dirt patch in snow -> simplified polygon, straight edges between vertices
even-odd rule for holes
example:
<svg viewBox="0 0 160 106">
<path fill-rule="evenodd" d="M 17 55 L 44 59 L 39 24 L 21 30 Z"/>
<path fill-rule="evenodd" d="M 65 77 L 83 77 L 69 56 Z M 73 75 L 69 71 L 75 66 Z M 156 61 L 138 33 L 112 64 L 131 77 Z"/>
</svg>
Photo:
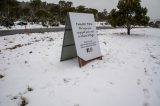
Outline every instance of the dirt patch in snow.
<svg viewBox="0 0 160 106">
<path fill-rule="evenodd" d="M 0 74 L 0 79 L 4 78 L 4 75 Z"/>
<path fill-rule="evenodd" d="M 26 106 L 28 103 L 27 99 L 25 97 L 21 97 L 21 101 L 20 106 Z"/>
</svg>

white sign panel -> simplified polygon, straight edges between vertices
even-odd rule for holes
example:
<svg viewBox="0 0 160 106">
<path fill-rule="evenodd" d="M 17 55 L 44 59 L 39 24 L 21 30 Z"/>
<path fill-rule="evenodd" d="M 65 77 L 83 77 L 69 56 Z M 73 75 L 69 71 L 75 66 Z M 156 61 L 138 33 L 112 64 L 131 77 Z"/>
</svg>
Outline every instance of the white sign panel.
<svg viewBox="0 0 160 106">
<path fill-rule="evenodd" d="M 101 54 L 99 44 L 98 38 L 96 30 L 95 22 L 93 14 L 83 13 L 74 13 L 70 12 L 69 15 L 72 29 L 74 38 L 75 46 L 76 46 L 77 56 L 78 56 L 84 60 L 87 61 L 101 56 Z"/>
</svg>

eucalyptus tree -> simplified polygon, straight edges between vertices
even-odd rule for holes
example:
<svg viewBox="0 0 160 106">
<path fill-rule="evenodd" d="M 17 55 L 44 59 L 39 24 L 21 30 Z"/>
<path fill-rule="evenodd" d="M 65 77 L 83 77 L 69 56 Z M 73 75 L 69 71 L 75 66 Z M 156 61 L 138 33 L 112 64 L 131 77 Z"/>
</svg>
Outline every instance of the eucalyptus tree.
<svg viewBox="0 0 160 106">
<path fill-rule="evenodd" d="M 120 26 L 122 26 L 126 28 L 127 30 L 127 34 L 130 35 L 130 30 L 136 26 L 137 25 L 144 25 L 142 26 L 148 25 L 149 19 L 149 17 L 147 15 L 147 8 L 141 7 L 141 0 L 119 0 L 118 4 L 117 6 L 118 10 L 114 9 L 112 9 L 109 16 L 108 15 L 108 20 L 113 27 Z"/>
</svg>

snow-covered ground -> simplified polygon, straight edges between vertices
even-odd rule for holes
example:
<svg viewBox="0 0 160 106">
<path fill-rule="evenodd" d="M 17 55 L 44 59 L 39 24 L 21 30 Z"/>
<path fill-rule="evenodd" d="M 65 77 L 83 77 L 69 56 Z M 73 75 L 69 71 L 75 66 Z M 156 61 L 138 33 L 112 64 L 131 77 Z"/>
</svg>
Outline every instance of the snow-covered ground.
<svg viewBox="0 0 160 106">
<path fill-rule="evenodd" d="M 103 60 L 96 60 L 89 63 L 80 69 L 79 67 L 77 58 L 62 62 L 60 62 L 60 58 L 62 46 L 63 36 L 64 32 L 35 34 L 22 34 L 0 37 L 0 106 L 160 106 L 160 29 L 144 28 L 133 29 L 130 36 L 126 35 L 126 29 L 113 29 L 99 30 L 98 33 L 101 50 L 103 56 Z"/>
</svg>

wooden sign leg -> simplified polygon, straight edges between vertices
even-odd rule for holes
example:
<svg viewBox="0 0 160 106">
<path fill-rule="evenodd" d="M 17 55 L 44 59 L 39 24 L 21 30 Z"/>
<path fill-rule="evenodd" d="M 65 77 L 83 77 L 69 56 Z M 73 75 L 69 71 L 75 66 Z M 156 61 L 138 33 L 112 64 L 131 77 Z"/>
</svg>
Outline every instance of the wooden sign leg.
<svg viewBox="0 0 160 106">
<path fill-rule="evenodd" d="M 81 67 L 87 64 L 87 61 L 85 61 L 79 57 L 78 58 L 80 68 Z"/>
<path fill-rule="evenodd" d="M 95 58 L 91 60 L 86 61 L 82 59 L 79 57 L 78 58 L 80 68 L 81 67 L 92 61 L 97 59 L 102 60 L 102 56 Z"/>
</svg>

